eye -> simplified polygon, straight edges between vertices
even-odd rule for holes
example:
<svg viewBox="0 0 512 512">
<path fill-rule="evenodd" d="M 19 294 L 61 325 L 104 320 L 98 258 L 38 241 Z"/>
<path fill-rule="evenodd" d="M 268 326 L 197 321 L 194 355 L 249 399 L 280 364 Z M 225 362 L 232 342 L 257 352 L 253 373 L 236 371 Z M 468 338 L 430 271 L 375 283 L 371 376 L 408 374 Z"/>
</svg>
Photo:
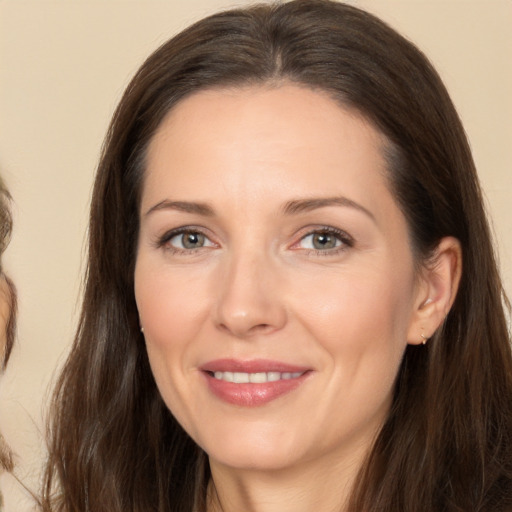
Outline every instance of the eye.
<svg viewBox="0 0 512 512">
<path fill-rule="evenodd" d="M 353 245 L 353 241 L 351 237 L 345 233 L 341 231 L 331 228 L 327 229 L 320 229 L 309 233 L 302 237 L 295 247 L 302 249 L 311 250 L 319 252 L 330 252 L 338 250 L 342 250 Z"/>
<path fill-rule="evenodd" d="M 337 237 L 330 233 L 315 233 L 308 235 L 302 239 L 302 245 L 306 248 L 318 250 L 325 250 L 332 249 L 339 246 L 341 242 Z"/>
<path fill-rule="evenodd" d="M 171 249 L 179 251 L 188 251 L 200 249 L 206 247 L 213 247 L 215 245 L 206 235 L 199 231 L 195 230 L 181 230 L 171 232 L 165 235 L 161 241 L 161 245 L 165 245 Z"/>
</svg>

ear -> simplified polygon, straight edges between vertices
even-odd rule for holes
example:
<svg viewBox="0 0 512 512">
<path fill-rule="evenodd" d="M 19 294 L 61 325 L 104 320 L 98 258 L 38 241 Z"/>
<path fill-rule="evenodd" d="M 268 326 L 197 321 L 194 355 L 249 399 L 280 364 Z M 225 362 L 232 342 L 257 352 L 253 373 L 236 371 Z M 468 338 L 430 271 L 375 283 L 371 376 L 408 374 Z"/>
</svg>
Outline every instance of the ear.
<svg viewBox="0 0 512 512">
<path fill-rule="evenodd" d="M 430 338 L 445 319 L 456 297 L 460 280 L 462 268 L 462 253 L 459 240 L 452 237 L 444 237 L 439 243 L 432 257 L 424 266 L 420 273 L 416 290 L 414 306 L 407 336 L 408 344 L 424 344 Z"/>
</svg>

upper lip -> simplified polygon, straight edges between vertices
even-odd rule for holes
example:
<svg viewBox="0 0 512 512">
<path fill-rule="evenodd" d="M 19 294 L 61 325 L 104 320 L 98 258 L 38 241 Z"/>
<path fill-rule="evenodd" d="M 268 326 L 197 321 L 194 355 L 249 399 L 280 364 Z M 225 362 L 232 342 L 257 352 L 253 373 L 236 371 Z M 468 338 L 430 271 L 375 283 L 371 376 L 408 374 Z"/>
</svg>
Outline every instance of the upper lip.
<svg viewBox="0 0 512 512">
<path fill-rule="evenodd" d="M 302 373 L 312 368 L 304 366 L 286 363 L 280 361 L 261 359 L 241 360 L 225 358 L 209 361 L 200 367 L 201 370 L 207 372 L 217 372 L 215 371 L 228 372 L 257 373 L 266 372 L 278 372 L 282 373 L 287 372 L 295 373 L 300 372 Z"/>
</svg>

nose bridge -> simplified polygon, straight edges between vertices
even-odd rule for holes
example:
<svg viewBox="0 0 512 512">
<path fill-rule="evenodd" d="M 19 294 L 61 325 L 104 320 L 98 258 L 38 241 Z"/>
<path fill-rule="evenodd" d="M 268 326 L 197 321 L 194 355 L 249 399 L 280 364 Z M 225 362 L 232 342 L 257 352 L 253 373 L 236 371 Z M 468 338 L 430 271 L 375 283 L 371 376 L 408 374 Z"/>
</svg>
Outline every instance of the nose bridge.
<svg viewBox="0 0 512 512">
<path fill-rule="evenodd" d="M 219 327 L 238 337 L 247 337 L 256 333 L 271 332 L 281 328 L 286 321 L 286 314 L 285 307 L 282 301 L 282 292 L 275 261 L 267 250 L 253 245 L 232 250 L 227 259 L 218 296 L 216 322 Z"/>
</svg>

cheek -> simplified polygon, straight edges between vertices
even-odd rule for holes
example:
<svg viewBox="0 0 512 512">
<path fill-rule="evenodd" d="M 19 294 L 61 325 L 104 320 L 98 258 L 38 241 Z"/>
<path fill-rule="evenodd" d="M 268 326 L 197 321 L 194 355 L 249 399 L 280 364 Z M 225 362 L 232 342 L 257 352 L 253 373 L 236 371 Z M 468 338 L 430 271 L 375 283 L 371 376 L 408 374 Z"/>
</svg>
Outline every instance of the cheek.
<svg viewBox="0 0 512 512">
<path fill-rule="evenodd" d="M 321 345 L 333 363 L 338 365 L 341 360 L 345 372 L 353 378 L 364 373 L 371 374 L 389 375 L 393 378 L 405 349 L 407 332 L 410 319 L 413 287 L 412 275 L 392 275 L 388 267 L 384 273 L 379 268 L 372 271 L 367 268 L 365 272 L 337 273 L 329 276 L 320 283 L 316 281 L 302 283 L 302 300 L 296 303 L 296 309 L 300 309 L 303 323 L 313 336 Z"/>
<path fill-rule="evenodd" d="M 378 271 L 361 273 L 347 273 L 341 272 L 327 276 L 320 283 L 317 279 L 301 284 L 301 300 L 303 304 L 302 308 L 313 323 L 331 330 L 330 334 L 337 335 L 351 329 L 371 330 L 379 326 L 385 330 L 392 329 L 402 330 L 407 323 L 412 295 L 411 279 L 395 276 L 389 277 L 389 269 L 384 275 Z"/>
<path fill-rule="evenodd" d="M 155 266 L 151 259 L 142 257 L 137 262 L 135 274 L 135 295 L 141 326 L 143 327 L 149 361 L 154 378 L 162 398 L 169 409 L 179 417 L 183 416 L 183 412 L 188 407 L 183 397 L 185 396 L 186 356 L 188 349 L 188 341 L 193 337 L 197 324 L 197 301 L 192 293 L 187 293 L 187 287 L 182 287 L 179 280 L 171 279 L 166 275 L 165 268 Z"/>
<path fill-rule="evenodd" d="M 150 258 L 140 257 L 137 261 L 135 273 L 135 295 L 140 323 L 144 331 L 144 336 L 152 370 L 158 385 L 162 390 L 161 379 L 169 380 L 173 372 L 167 367 L 170 363 L 175 364 L 180 360 L 176 357 L 166 357 L 167 354 L 178 354 L 182 348 L 180 344 L 180 332 L 188 325 L 181 320 L 181 314 L 190 307 L 190 301 L 179 293 L 174 283 L 170 282 L 160 268 L 157 272 Z M 173 318 L 178 310 L 180 314 L 180 319 Z"/>
<path fill-rule="evenodd" d="M 200 319 L 204 316 L 205 304 L 204 297 L 200 296 L 201 291 L 194 283 L 194 279 L 185 272 L 171 272 L 142 258 L 137 263 L 135 274 L 135 296 L 141 324 L 144 328 L 145 335 L 157 349 L 170 349 L 180 344 L 181 340 L 190 339 L 201 323 Z"/>
<path fill-rule="evenodd" d="M 338 412 L 349 422 L 348 415 L 351 410 L 354 431 L 367 421 L 371 423 L 374 415 L 385 414 L 390 404 L 394 384 L 407 342 L 407 328 L 410 320 L 413 283 L 412 274 L 408 276 L 396 275 L 391 278 L 389 270 L 385 273 L 376 269 L 372 273 L 367 267 L 367 272 L 347 274 L 326 280 L 323 287 L 315 294 L 309 294 L 309 302 L 303 310 L 307 328 L 322 347 L 332 376 L 328 393 L 337 397 L 336 403 L 343 403 Z"/>
<path fill-rule="evenodd" d="M 141 325 L 144 329 L 144 334 L 149 361 L 157 385 L 166 404 L 175 414 L 189 407 L 183 397 L 187 396 L 187 380 L 194 377 L 195 367 L 193 366 L 195 350 L 194 340 L 198 339 L 208 314 L 211 300 L 211 287 L 204 272 L 192 272 L 168 267 L 152 255 L 143 252 L 137 260 L 135 272 L 135 296 Z"/>
</svg>

